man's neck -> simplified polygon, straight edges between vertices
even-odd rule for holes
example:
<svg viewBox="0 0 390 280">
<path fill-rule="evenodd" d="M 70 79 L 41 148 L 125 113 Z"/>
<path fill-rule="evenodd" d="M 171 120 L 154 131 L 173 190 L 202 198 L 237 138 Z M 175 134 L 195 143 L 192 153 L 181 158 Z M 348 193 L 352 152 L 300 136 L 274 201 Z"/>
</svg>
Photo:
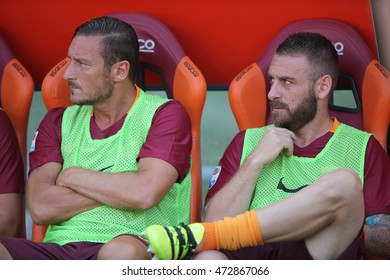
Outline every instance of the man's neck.
<svg viewBox="0 0 390 280">
<path fill-rule="evenodd" d="M 93 105 L 93 116 L 97 125 L 99 129 L 103 130 L 111 126 L 120 119 L 126 114 L 128 113 L 134 102 L 136 98 L 137 94 L 135 89 L 135 91 L 130 93 L 128 92 L 121 94 L 113 93 L 112 98 L 111 98 L 103 103 Z"/>
<path fill-rule="evenodd" d="M 333 125 L 333 119 L 332 119 L 328 117 L 327 118 L 319 119 L 315 119 L 300 129 L 294 132 L 296 136 L 296 141 L 295 139 L 294 144 L 300 147 L 304 147 L 310 144 L 317 139 L 325 134 L 330 131 Z"/>
</svg>

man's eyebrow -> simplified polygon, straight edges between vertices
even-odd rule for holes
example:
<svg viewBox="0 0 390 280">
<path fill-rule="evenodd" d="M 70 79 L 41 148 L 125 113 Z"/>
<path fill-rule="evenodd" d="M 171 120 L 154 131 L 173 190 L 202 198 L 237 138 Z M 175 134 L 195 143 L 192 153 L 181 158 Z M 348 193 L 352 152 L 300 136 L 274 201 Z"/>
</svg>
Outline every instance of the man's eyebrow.
<svg viewBox="0 0 390 280">
<path fill-rule="evenodd" d="M 73 58 L 76 62 L 80 63 L 84 63 L 87 62 L 85 59 L 79 58 Z"/>
<path fill-rule="evenodd" d="M 287 80 L 296 80 L 296 78 L 292 76 L 288 75 L 285 75 L 276 77 L 273 75 L 269 73 L 267 75 L 269 79 Z"/>
<path fill-rule="evenodd" d="M 288 75 L 284 75 L 284 76 L 279 77 L 279 79 L 286 80 L 296 80 L 296 78 Z"/>
<path fill-rule="evenodd" d="M 70 57 L 68 54 L 68 58 L 75 61 L 79 63 L 84 63 L 88 62 L 86 59 L 74 57 Z"/>
</svg>

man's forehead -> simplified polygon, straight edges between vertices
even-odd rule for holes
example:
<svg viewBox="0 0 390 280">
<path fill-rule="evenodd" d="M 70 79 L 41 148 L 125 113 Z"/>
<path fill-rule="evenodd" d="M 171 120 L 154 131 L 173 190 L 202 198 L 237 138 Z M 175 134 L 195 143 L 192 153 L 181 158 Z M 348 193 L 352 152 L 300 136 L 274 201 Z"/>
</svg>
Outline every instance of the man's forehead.
<svg viewBox="0 0 390 280">
<path fill-rule="evenodd" d="M 268 72 L 270 76 L 289 76 L 294 77 L 299 73 L 306 72 L 310 70 L 308 61 L 305 55 L 279 55 L 275 54 L 273 58 L 270 65 Z"/>
<path fill-rule="evenodd" d="M 74 37 L 69 47 L 69 49 L 78 50 L 87 50 L 85 51 L 92 50 L 90 51 L 95 50 L 95 51 L 100 49 L 100 43 L 101 37 L 95 36 L 87 36 L 79 35 L 75 37 Z"/>
<path fill-rule="evenodd" d="M 79 35 L 79 36 L 74 37 L 69 47 L 69 54 L 73 56 L 78 56 L 87 57 L 100 56 L 100 42 L 101 38 L 96 36 L 83 36 Z"/>
</svg>

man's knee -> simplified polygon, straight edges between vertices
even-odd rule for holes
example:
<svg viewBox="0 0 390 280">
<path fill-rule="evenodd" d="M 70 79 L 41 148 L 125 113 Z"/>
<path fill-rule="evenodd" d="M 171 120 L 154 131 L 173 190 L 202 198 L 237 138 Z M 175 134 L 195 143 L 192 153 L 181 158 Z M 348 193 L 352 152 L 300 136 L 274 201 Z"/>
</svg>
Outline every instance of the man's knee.
<svg viewBox="0 0 390 280">
<path fill-rule="evenodd" d="M 4 245 L 0 243 L 0 260 L 11 260 L 13 259 L 9 252 Z"/>
<path fill-rule="evenodd" d="M 139 240 L 134 237 L 125 236 L 121 236 L 114 239 L 102 246 L 98 253 L 97 259 L 106 260 L 140 260 L 151 259 L 151 255 L 147 251 L 147 246 Z"/>
<path fill-rule="evenodd" d="M 355 171 L 345 168 L 341 168 L 343 169 L 338 169 L 324 175 L 319 179 L 323 181 L 322 187 L 323 185 L 322 191 L 326 194 L 329 199 L 339 200 L 352 201 L 363 204 L 363 189 L 361 181 L 359 175 Z"/>
<path fill-rule="evenodd" d="M 357 187 L 360 191 L 362 188 L 362 184 L 359 176 L 354 170 L 346 168 L 340 168 L 342 169 L 338 169 L 332 172 L 332 175 L 344 182 L 348 185 L 355 187 Z"/>
<path fill-rule="evenodd" d="M 192 259 L 197 260 L 228 260 L 228 257 L 223 253 L 219 251 L 215 250 L 208 250 L 196 254 Z"/>
<path fill-rule="evenodd" d="M 351 169 L 344 168 L 338 169 L 323 175 L 312 185 L 316 196 L 321 198 L 321 200 L 326 206 L 330 214 L 331 212 L 335 219 L 352 215 L 351 217 L 359 218 L 363 217 L 364 211 L 364 204 L 363 189 L 361 181 L 357 173 Z"/>
</svg>

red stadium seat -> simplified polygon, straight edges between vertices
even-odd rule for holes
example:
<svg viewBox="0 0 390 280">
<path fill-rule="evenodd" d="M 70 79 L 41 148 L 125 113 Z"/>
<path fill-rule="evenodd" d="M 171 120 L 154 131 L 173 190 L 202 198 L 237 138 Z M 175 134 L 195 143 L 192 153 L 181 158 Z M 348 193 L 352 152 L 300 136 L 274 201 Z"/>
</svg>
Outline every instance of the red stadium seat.
<svg viewBox="0 0 390 280">
<path fill-rule="evenodd" d="M 201 163 L 200 136 L 200 124 L 207 91 L 205 79 L 200 71 L 197 67 L 185 53 L 181 46 L 171 31 L 162 22 L 148 15 L 139 13 L 116 13 L 108 15 L 118 18 L 131 24 L 135 30 L 139 39 L 140 47 L 140 70 L 137 77 L 137 83 L 141 88 L 145 88 L 145 69 L 148 69 L 161 75 L 161 79 L 168 97 L 180 101 L 190 115 L 192 126 L 193 145 L 191 154 L 192 158 L 191 176 L 192 180 L 191 201 L 191 211 L 190 218 L 191 222 L 200 221 L 200 217 L 202 205 L 202 186 Z M 45 104 L 48 110 L 57 107 L 70 105 L 68 85 L 62 77 L 68 63 L 69 59 L 64 59 L 53 68 L 45 77 L 42 84 L 42 96 Z M 42 240 L 46 229 L 45 227 L 33 225 L 33 240 L 38 241 Z"/>
<path fill-rule="evenodd" d="M 34 83 L 32 77 L 26 69 L 14 56 L 4 39 L 0 35 L 0 106 L 6 113 L 10 119 L 16 133 L 20 150 L 22 155 L 25 172 L 26 170 L 26 148 L 27 130 L 30 108 L 34 92 Z M 22 223 L 24 226 L 20 235 L 24 237 L 26 236 L 24 217 L 24 213 Z"/>
<path fill-rule="evenodd" d="M 235 77 L 229 87 L 229 99 L 233 114 L 240 130 L 252 127 L 263 126 L 272 122 L 268 106 L 267 93 L 270 87 L 267 78 L 267 72 L 274 52 L 279 44 L 291 33 L 300 31 L 321 33 L 332 41 L 339 55 L 340 69 L 341 74 L 336 91 L 334 95 L 340 97 L 347 92 L 353 95 L 354 103 L 351 107 L 340 106 L 333 98 L 330 105 L 330 113 L 341 121 L 357 128 L 373 133 L 386 150 L 388 143 L 388 132 L 390 120 L 390 74 L 372 53 L 359 33 L 350 25 L 342 21 L 330 19 L 305 19 L 290 24 L 284 28 L 273 38 L 268 47 L 260 57 Z"/>
</svg>

